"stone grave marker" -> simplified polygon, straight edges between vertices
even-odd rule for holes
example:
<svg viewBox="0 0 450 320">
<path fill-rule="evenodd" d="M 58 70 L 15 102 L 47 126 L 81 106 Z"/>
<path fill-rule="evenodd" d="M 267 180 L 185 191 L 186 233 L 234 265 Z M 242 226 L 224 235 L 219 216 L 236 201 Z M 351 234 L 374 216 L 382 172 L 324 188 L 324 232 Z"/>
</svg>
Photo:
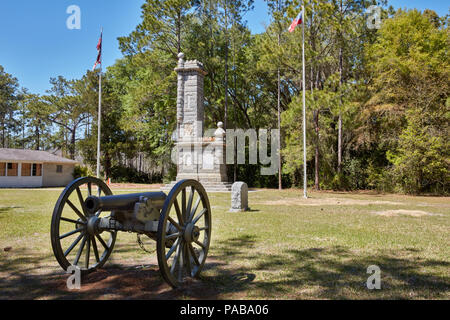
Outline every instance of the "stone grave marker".
<svg viewBox="0 0 450 320">
<path fill-rule="evenodd" d="M 246 183 L 242 182 L 236 182 L 232 185 L 231 200 L 231 207 L 230 212 L 242 212 L 247 211 L 249 210 L 248 203 L 248 186 Z"/>
</svg>

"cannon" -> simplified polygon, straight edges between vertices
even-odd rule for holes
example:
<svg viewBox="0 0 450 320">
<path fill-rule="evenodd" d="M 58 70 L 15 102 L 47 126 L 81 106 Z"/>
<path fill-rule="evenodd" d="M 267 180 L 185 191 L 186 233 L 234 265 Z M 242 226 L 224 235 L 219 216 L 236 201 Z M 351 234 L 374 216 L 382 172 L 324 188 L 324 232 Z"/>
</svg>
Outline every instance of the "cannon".
<svg viewBox="0 0 450 320">
<path fill-rule="evenodd" d="M 198 277 L 206 261 L 211 237 L 211 210 L 207 192 L 197 180 L 183 180 L 178 182 L 167 195 L 162 192 L 149 192 L 115 195 L 103 181 L 92 177 L 84 177 L 71 182 L 61 194 L 54 208 L 51 224 L 51 241 L 53 252 L 58 263 L 65 271 L 70 266 L 78 266 L 84 275 L 103 267 L 113 251 L 118 231 L 135 233 L 146 236 L 156 241 L 156 252 L 160 272 L 165 281 L 174 288 L 181 286 L 189 278 Z"/>
</svg>

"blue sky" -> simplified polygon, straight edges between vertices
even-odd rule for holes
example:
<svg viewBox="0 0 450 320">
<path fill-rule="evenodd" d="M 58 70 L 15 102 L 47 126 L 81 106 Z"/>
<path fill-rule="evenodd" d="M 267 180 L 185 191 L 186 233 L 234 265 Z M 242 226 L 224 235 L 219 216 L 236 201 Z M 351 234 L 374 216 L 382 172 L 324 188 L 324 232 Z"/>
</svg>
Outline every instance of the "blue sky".
<svg viewBox="0 0 450 320">
<path fill-rule="evenodd" d="M 103 61 L 105 67 L 113 64 L 115 60 L 121 57 L 121 53 L 118 47 L 117 37 L 128 35 L 140 21 L 140 8 L 145 0 L 0 0 L 0 63 L 5 69 L 19 80 L 20 86 L 28 88 L 31 92 L 43 94 L 49 87 L 49 78 L 61 75 L 69 79 L 80 78 L 87 70 L 92 68 L 96 57 L 96 46 L 100 31 L 100 25 L 104 27 Z M 402 7 L 423 9 L 428 8 L 435 10 L 440 15 L 447 14 L 449 7 L 444 0 L 390 0 L 390 4 L 397 8 Z M 255 0 L 255 10 L 247 14 L 245 18 L 253 33 L 263 32 L 265 27 L 270 21 L 264 0 Z M 81 30 L 69 30 L 66 26 L 66 21 L 69 16 L 66 11 L 70 5 L 78 5 L 81 10 Z"/>
</svg>

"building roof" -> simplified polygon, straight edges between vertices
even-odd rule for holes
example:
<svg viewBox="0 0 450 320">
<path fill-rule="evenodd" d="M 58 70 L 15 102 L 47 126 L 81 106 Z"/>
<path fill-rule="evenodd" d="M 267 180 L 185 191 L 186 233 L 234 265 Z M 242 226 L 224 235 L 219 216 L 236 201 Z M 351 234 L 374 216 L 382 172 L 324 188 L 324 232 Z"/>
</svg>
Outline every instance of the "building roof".
<svg viewBox="0 0 450 320">
<path fill-rule="evenodd" d="M 26 161 L 42 163 L 52 163 L 71 164 L 75 164 L 79 162 L 55 155 L 54 154 L 44 151 L 31 150 L 23 149 L 14 149 L 0 148 L 0 162 L 5 161 L 15 161 L 26 162 Z"/>
</svg>

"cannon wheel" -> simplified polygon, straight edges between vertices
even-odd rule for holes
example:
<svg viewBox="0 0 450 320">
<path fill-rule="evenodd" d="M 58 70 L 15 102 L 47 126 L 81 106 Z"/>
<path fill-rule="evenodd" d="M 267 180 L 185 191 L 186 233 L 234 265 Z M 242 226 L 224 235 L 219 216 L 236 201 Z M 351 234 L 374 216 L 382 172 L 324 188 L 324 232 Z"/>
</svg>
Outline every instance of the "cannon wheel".
<svg viewBox="0 0 450 320">
<path fill-rule="evenodd" d="M 116 240 L 117 232 L 113 231 L 108 231 L 110 238 L 105 241 L 105 236 L 93 230 L 95 230 L 89 222 L 97 219 L 89 219 L 95 216 L 100 218 L 102 214 L 101 209 L 93 215 L 89 215 L 84 207 L 84 201 L 87 196 L 94 195 L 98 196 L 113 195 L 108 186 L 102 181 L 96 178 L 90 177 L 78 178 L 67 186 L 60 196 L 54 208 L 51 225 L 51 241 L 54 254 L 61 267 L 65 270 L 71 265 L 78 266 L 83 274 L 89 273 L 103 266 L 112 252 Z"/>
<path fill-rule="evenodd" d="M 205 190 L 201 184 L 194 180 L 184 180 L 177 183 L 169 194 L 162 209 L 158 227 L 157 240 L 157 252 L 158 262 L 161 274 L 168 284 L 175 288 L 183 284 L 188 277 L 197 277 L 203 268 L 208 253 L 211 236 L 211 213 L 210 204 Z"/>
</svg>

